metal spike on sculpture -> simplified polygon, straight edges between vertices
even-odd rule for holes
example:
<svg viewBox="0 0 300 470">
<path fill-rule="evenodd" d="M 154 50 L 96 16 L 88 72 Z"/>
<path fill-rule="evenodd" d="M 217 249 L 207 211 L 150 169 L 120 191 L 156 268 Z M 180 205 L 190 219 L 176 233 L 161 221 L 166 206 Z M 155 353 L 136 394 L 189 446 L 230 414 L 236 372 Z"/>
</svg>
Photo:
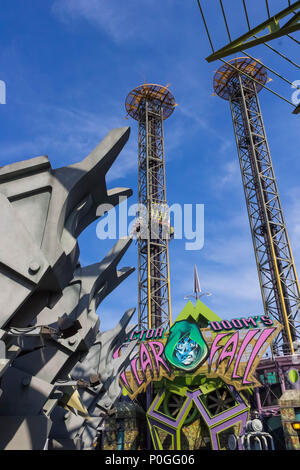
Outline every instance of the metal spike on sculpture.
<svg viewBox="0 0 300 470">
<path fill-rule="evenodd" d="M 150 84 L 144 84 L 131 91 L 127 97 L 125 105 L 128 114 L 139 122 L 138 164 L 139 168 L 139 218 L 136 233 L 138 240 L 139 276 L 138 282 L 139 298 L 139 309 L 138 316 L 140 329 L 156 328 L 160 326 L 169 328 L 171 321 L 170 284 L 168 243 L 170 234 L 169 214 L 166 197 L 165 164 L 163 128 L 163 121 L 171 115 L 176 105 L 174 98 L 168 88 L 160 85 Z"/>
<path fill-rule="evenodd" d="M 102 215 L 101 204 L 118 205 L 119 196 L 128 197 L 133 193 L 129 188 L 107 189 L 105 178 L 108 171 L 128 139 L 130 131 L 127 127 L 112 130 L 95 149 L 83 160 L 67 167 L 52 169 L 48 157 L 42 156 L 1 167 L 0 172 L 0 355 L 0 449 L 80 449 L 91 448 L 96 438 L 101 421 L 113 407 L 121 391 L 118 383 L 120 372 L 130 358 L 134 344 L 119 359 L 113 356 L 115 345 L 122 342 L 131 329 L 128 324 L 134 313 L 134 308 L 126 312 L 115 329 L 103 333 L 99 332 L 100 319 L 95 310 L 106 296 L 133 272 L 133 268 L 117 268 L 132 239 L 119 240 L 100 263 L 82 268 L 79 262 L 78 236 L 92 222 Z"/>
<path fill-rule="evenodd" d="M 293 343 L 300 339 L 300 330 L 299 315 L 300 303 L 299 284 L 281 204 L 258 97 L 258 93 L 267 81 L 267 72 L 261 62 L 243 57 L 232 60 L 217 71 L 214 78 L 214 90 L 222 98 L 229 101 L 231 110 L 246 200 L 257 266 L 265 314 L 274 318 L 285 326 L 282 332 L 276 339 L 276 350 L 282 354 L 294 354 L 294 348 Z"/>
</svg>

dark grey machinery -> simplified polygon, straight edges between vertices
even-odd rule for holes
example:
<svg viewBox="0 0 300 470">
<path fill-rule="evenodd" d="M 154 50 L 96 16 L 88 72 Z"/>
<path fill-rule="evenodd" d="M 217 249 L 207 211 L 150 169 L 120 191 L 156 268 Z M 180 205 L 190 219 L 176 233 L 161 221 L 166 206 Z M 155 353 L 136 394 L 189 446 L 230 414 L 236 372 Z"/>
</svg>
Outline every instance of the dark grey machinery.
<svg viewBox="0 0 300 470">
<path fill-rule="evenodd" d="M 114 360 L 112 352 L 131 330 L 129 323 L 135 309 L 128 310 L 114 329 L 104 333 L 99 332 L 100 321 L 96 311 L 103 299 L 133 272 L 133 268 L 116 268 L 131 242 L 131 238 L 119 240 L 100 263 L 82 267 L 79 262 L 78 236 L 92 222 L 103 215 L 101 204 L 117 205 L 120 197 L 129 197 L 133 192 L 127 188 L 106 189 L 106 174 L 129 138 L 130 128 L 113 129 L 84 160 L 66 167 L 53 169 L 47 157 L 43 156 L 0 167 L 0 387 L 0 449 L 91 448 L 95 440 L 103 418 L 112 412 L 115 403 L 121 392 L 118 382 L 120 370 L 129 360 L 134 344 Z"/>
</svg>

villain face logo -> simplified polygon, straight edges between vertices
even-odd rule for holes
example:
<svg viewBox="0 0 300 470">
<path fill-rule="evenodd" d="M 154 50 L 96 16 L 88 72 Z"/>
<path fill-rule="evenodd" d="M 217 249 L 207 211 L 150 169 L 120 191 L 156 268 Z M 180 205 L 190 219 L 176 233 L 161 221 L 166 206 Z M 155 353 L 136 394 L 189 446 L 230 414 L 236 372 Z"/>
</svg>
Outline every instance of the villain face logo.
<svg viewBox="0 0 300 470">
<path fill-rule="evenodd" d="M 208 353 L 208 348 L 199 329 L 196 324 L 184 320 L 175 323 L 171 328 L 169 337 L 165 347 L 165 355 L 169 363 L 179 369 L 186 371 L 191 371 L 197 368 L 207 359 Z"/>
</svg>

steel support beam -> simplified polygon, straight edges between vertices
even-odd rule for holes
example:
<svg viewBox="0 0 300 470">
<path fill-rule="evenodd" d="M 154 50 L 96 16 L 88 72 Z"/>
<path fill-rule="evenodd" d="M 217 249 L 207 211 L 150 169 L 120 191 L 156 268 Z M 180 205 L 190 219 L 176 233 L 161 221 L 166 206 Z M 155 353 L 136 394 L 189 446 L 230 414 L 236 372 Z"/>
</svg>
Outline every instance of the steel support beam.
<svg viewBox="0 0 300 470">
<path fill-rule="evenodd" d="M 209 62 L 212 62 L 218 59 L 223 58 L 236 53 L 250 48 L 271 40 L 287 35 L 300 29 L 300 1 L 297 1 L 280 12 L 238 38 L 212 54 L 205 59 Z M 294 12 L 294 16 L 281 26 L 278 21 L 282 20 Z M 266 34 L 256 37 L 257 34 L 261 33 L 266 30 L 269 30 Z"/>
<path fill-rule="evenodd" d="M 139 172 L 139 204 L 147 209 L 144 214 L 140 214 L 141 226 L 140 235 L 138 240 L 139 274 L 139 328 L 144 329 L 162 327 L 169 328 L 171 320 L 169 265 L 168 240 L 169 236 L 168 213 L 166 197 L 165 166 L 163 128 L 163 110 L 160 104 L 153 101 L 142 100 L 139 107 L 139 152 L 138 156 Z M 163 225 L 166 219 L 167 224 Z"/>
<path fill-rule="evenodd" d="M 282 332 L 277 338 L 275 346 L 280 353 L 289 354 L 294 353 L 293 342 L 300 338 L 299 310 L 300 304 L 299 284 L 282 209 L 261 111 L 255 82 L 238 72 L 231 77 L 227 86 L 230 91 L 229 97 L 242 177 L 256 260 L 265 314 L 274 318 L 284 325 Z"/>
</svg>

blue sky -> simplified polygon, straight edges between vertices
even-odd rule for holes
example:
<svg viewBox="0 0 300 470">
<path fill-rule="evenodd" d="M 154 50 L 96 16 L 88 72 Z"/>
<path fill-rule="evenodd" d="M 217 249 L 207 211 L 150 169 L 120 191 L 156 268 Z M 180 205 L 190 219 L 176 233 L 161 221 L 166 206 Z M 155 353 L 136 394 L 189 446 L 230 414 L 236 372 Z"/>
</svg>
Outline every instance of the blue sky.
<svg viewBox="0 0 300 470">
<path fill-rule="evenodd" d="M 108 187 L 131 187 L 134 193 L 129 203 L 137 202 L 137 122 L 126 119 L 124 101 L 129 91 L 143 82 L 169 84 L 178 105 L 173 114 L 165 123 L 165 146 L 167 177 L 167 195 L 169 203 L 199 203 L 205 205 L 205 244 L 201 251 L 185 251 L 184 241 L 174 240 L 170 246 L 172 310 L 174 319 L 185 305 L 184 296 L 193 290 L 193 265 L 197 265 L 202 286 L 214 294 L 205 300 L 208 306 L 224 318 L 263 313 L 257 274 L 228 102 L 212 95 L 212 78 L 221 62 L 209 64 L 204 59 L 210 52 L 196 0 L 43 0 L 1 0 L 1 14 L 0 79 L 5 81 L 7 88 L 7 104 L 0 106 L 1 122 L 0 165 L 44 154 L 48 155 L 54 168 L 81 160 L 96 146 L 111 128 L 131 125 L 130 139 L 108 175 Z M 299 116 L 292 115 L 292 107 L 265 91 L 261 91 L 260 99 L 283 207 L 297 267 L 300 266 Z M 99 311 L 102 329 L 111 328 L 126 309 L 137 306 L 137 272 L 120 285 L 101 305 Z M 80 238 L 81 262 L 85 265 L 102 259 L 114 241 L 102 241 L 96 238 L 96 224 L 92 224 Z M 300 80 L 300 71 L 269 51 L 262 45 L 249 52 L 277 70 L 291 81 Z M 226 31 L 222 24 L 217 0 L 203 0 L 208 22 L 216 47 L 220 47 L 226 40 Z M 238 0 L 224 0 L 234 37 L 246 30 L 246 22 L 242 19 Z M 273 40 L 271 45 L 299 62 L 298 46 L 287 38 Z M 262 0 L 250 0 L 249 5 L 250 21 L 257 23 L 267 18 Z M 271 88 L 291 99 L 291 87 L 272 75 Z M 134 242 L 120 266 L 137 266 L 137 247 Z M 287 0 L 270 0 L 272 13 L 287 5 Z M 300 40 L 299 33 L 293 33 Z"/>
</svg>

